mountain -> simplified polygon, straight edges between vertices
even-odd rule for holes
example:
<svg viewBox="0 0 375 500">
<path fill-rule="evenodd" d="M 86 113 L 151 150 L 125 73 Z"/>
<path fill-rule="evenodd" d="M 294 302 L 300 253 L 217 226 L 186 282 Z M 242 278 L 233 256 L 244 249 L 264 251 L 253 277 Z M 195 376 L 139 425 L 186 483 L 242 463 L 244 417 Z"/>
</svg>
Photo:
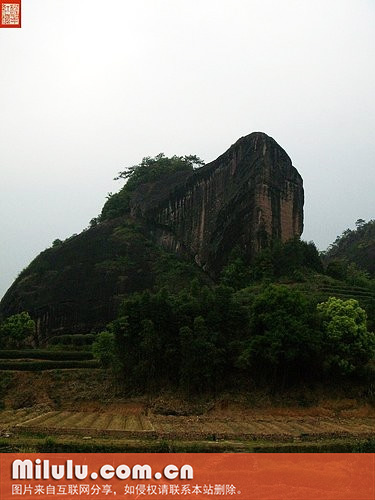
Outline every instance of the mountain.
<svg viewBox="0 0 375 500">
<path fill-rule="evenodd" d="M 330 247 L 325 254 L 325 261 L 330 262 L 337 260 L 344 260 L 355 263 L 361 269 L 368 272 L 373 277 L 375 277 L 375 220 L 371 220 L 366 223 L 363 219 L 359 219 L 356 224 L 356 229 L 352 230 L 348 229 L 342 233 Z"/>
<path fill-rule="evenodd" d="M 257 132 L 241 138 L 216 160 L 198 169 L 173 172 L 169 175 L 140 185 L 130 193 L 123 189 L 114 198 L 117 204 L 123 199 L 123 209 L 114 216 L 101 217 L 99 223 L 64 242 L 56 241 L 53 247 L 42 252 L 18 277 L 7 292 L 0 304 L 0 314 L 4 317 L 26 310 L 36 319 L 39 339 L 42 343 L 47 337 L 64 333 L 85 332 L 101 328 L 114 317 L 119 303 L 124 296 L 133 292 L 165 285 L 174 287 L 185 286 L 195 277 L 202 282 L 216 279 L 233 249 L 238 246 L 249 261 L 273 240 L 286 241 L 302 234 L 303 226 L 303 208 L 304 196 L 302 179 L 285 151 L 270 137 L 263 133 Z"/>
</svg>

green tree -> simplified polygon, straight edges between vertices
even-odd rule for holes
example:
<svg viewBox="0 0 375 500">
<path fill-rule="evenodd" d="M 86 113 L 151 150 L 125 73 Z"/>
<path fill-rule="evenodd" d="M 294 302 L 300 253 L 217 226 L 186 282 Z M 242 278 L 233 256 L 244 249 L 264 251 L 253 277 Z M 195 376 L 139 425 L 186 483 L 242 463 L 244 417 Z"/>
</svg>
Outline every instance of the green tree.
<svg viewBox="0 0 375 500">
<path fill-rule="evenodd" d="M 309 269 L 318 272 L 323 272 L 323 267 L 319 255 L 319 253 L 314 243 L 302 241 L 298 238 L 294 238 L 283 243 L 279 242 L 275 242 L 272 248 L 272 253 L 274 268 L 274 274 L 276 277 L 285 276 L 293 276 L 294 271 L 305 269 Z"/>
<path fill-rule="evenodd" d="M 134 294 L 126 298 L 120 307 L 120 317 L 109 326 L 116 336 L 117 353 L 123 368 L 124 381 L 129 387 L 148 388 L 154 384 L 165 387 L 175 387 L 179 385 L 188 392 L 228 386 L 228 380 L 235 373 L 234 361 L 237 357 L 237 345 L 247 327 L 247 314 L 245 308 L 234 298 L 233 289 L 222 285 L 212 288 L 200 285 L 197 280 L 193 280 L 190 288 L 172 294 L 166 289 L 162 289 L 155 293 L 148 291 Z"/>
<path fill-rule="evenodd" d="M 21 312 L 21 313 L 13 315 L 5 319 L 0 328 L 0 340 L 2 348 L 19 349 L 25 347 L 31 347 L 33 344 L 35 332 L 35 323 L 27 312 Z"/>
<path fill-rule="evenodd" d="M 365 219 L 359 218 L 355 223 L 356 228 L 359 229 L 363 227 L 366 223 Z"/>
<path fill-rule="evenodd" d="M 314 243 L 302 241 L 298 238 L 294 238 L 285 242 L 279 240 L 273 241 L 272 246 L 264 249 L 255 256 L 252 268 L 253 280 L 270 280 L 282 277 L 288 277 L 300 280 L 305 270 L 314 271 L 319 273 L 323 272 L 323 268 L 319 253 Z"/>
<path fill-rule="evenodd" d="M 271 285 L 255 298 L 251 307 L 250 336 L 243 344 L 242 352 L 239 358 L 239 365 L 248 369 L 251 376 L 264 379 L 282 386 L 296 378 L 309 376 L 313 367 L 315 366 L 320 345 L 319 335 L 314 326 L 314 319 L 311 306 L 302 294 L 285 286 Z"/>
<path fill-rule="evenodd" d="M 186 326 L 182 327 L 179 332 L 180 340 L 180 356 L 181 360 L 180 367 L 180 385 L 187 393 L 194 392 L 201 392 L 213 390 L 215 388 L 216 376 L 216 369 L 219 362 L 219 358 L 216 345 L 216 335 L 210 332 L 203 317 L 199 316 L 194 319 L 193 328 Z"/>
<path fill-rule="evenodd" d="M 269 282 L 274 279 L 274 262 L 273 255 L 270 247 L 265 248 L 261 251 L 255 256 L 254 261 L 252 268 L 252 274 L 255 281 L 260 281 Z"/>
<path fill-rule="evenodd" d="M 348 229 L 342 233 L 342 235 L 337 237 L 334 243 L 330 245 L 324 254 L 324 258 L 327 263 L 337 259 L 346 260 L 349 262 L 354 262 L 359 268 L 369 272 L 371 277 L 375 277 L 375 220 L 370 220 L 366 222 L 362 219 L 356 220 L 356 229 L 352 231 Z"/>
<path fill-rule="evenodd" d="M 171 174 L 183 170 L 192 171 L 195 167 L 204 165 L 204 163 L 201 159 L 194 155 L 177 156 L 167 157 L 163 152 L 153 157 L 144 157 L 141 162 L 142 163 L 130 167 L 119 173 L 115 180 L 122 179 L 127 180 L 127 188 L 132 189 L 145 182 L 151 182 L 160 179 L 162 176 Z"/>
<path fill-rule="evenodd" d="M 367 330 L 367 319 L 366 312 L 359 305 L 358 301 L 353 299 L 343 300 L 335 297 L 331 297 L 325 302 L 318 304 L 317 309 L 321 319 L 324 347 L 324 363 L 328 371 L 337 372 L 342 375 L 347 375 L 352 373 L 365 364 L 374 357 L 375 351 L 375 335 Z"/>
<path fill-rule="evenodd" d="M 178 357 L 176 352 L 177 348 L 178 319 L 175 310 L 174 297 L 163 289 L 154 294 L 149 291 L 134 294 L 125 299 L 120 308 L 120 317 L 111 324 L 112 330 L 115 334 L 118 348 L 118 355 L 123 368 L 124 378 L 128 385 L 136 385 L 144 388 L 145 374 L 155 371 L 155 380 L 166 383 L 176 377 L 178 370 Z M 152 344 L 155 340 L 155 349 L 152 353 Z M 159 350 L 156 345 L 164 346 Z M 146 378 L 150 378 L 147 374 Z"/>
<path fill-rule="evenodd" d="M 252 275 L 251 268 L 246 264 L 244 259 L 238 247 L 235 247 L 232 251 L 229 257 L 227 265 L 223 269 L 220 276 L 220 282 L 224 285 L 231 287 L 236 290 L 242 289 L 249 285 L 252 280 Z"/>
<path fill-rule="evenodd" d="M 104 331 L 99 333 L 96 338 L 92 345 L 92 352 L 95 358 L 98 359 L 104 368 L 113 368 L 115 371 L 118 365 L 116 353 L 116 346 L 115 337 L 114 333 L 108 331 Z"/>
<path fill-rule="evenodd" d="M 335 279 L 341 280 L 345 280 L 347 276 L 347 273 L 348 263 L 346 260 L 342 259 L 336 259 L 328 263 L 326 270 L 326 274 L 331 277 Z"/>
<path fill-rule="evenodd" d="M 367 287 L 371 286 L 370 275 L 369 273 L 361 269 L 353 262 L 348 264 L 346 272 L 346 281 L 351 284 L 354 285 Z"/>
<path fill-rule="evenodd" d="M 139 164 L 129 167 L 119 173 L 115 180 L 122 179 L 127 181 L 124 187 L 116 194 L 109 193 L 101 214 L 99 220 L 105 220 L 117 217 L 122 216 L 129 212 L 131 195 L 137 187 L 142 184 L 157 181 L 171 174 L 181 171 L 185 171 L 192 172 L 195 168 L 204 164 L 202 160 L 194 155 L 176 156 L 168 157 L 161 153 L 153 157 L 144 157 Z"/>
<path fill-rule="evenodd" d="M 157 382 L 158 371 L 162 362 L 161 358 L 162 352 L 160 337 L 156 330 L 152 320 L 146 319 L 141 322 L 140 343 L 140 358 L 137 369 L 138 371 L 138 377 L 141 382 L 143 381 L 143 386 L 146 390 L 150 391 Z"/>
<path fill-rule="evenodd" d="M 55 239 L 52 244 L 53 249 L 54 248 L 59 247 L 63 244 L 62 240 L 58 239 Z"/>
</svg>

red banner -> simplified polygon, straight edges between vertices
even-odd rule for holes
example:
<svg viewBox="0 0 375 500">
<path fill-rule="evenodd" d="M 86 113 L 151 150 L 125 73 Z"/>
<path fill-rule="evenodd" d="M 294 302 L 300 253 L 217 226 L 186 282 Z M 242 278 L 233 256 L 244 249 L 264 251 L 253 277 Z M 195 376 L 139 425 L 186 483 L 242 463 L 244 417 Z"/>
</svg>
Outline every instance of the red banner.
<svg viewBox="0 0 375 500">
<path fill-rule="evenodd" d="M 189 454 L 38 454 L 0 454 L 0 500 L 13 500 L 21 497 L 45 499 L 59 498 L 70 499 L 87 499 L 91 497 L 98 499 L 119 498 L 130 499 L 185 498 L 204 499 L 208 497 L 216 497 L 224 499 L 263 500 L 375 500 L 375 454 Z"/>
<path fill-rule="evenodd" d="M 0 2 L 0 28 L 21 28 L 21 0 L 5 0 Z"/>
</svg>

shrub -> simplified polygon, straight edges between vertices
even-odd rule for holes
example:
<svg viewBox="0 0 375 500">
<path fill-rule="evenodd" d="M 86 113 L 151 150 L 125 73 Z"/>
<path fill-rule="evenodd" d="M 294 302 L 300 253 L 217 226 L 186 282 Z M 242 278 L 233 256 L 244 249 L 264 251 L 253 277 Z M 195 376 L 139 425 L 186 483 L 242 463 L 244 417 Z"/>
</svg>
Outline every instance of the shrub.
<svg viewBox="0 0 375 500">
<path fill-rule="evenodd" d="M 0 360 L 9 359 L 18 359 L 25 358 L 29 359 L 52 360 L 89 360 L 93 358 L 92 353 L 88 351 L 81 351 L 77 352 L 71 351 L 58 351 L 36 350 L 31 349 L 29 350 L 0 350 Z"/>
<path fill-rule="evenodd" d="M 324 347 L 324 362 L 328 371 L 338 372 L 343 375 L 347 375 L 355 371 L 366 364 L 369 360 L 373 358 L 375 353 L 375 334 L 367 331 L 367 319 L 366 312 L 359 305 L 358 301 L 353 299 L 343 300 L 335 297 L 331 297 L 325 302 L 318 304 L 317 309 L 320 315 Z"/>
<path fill-rule="evenodd" d="M 0 360 L 0 370 L 32 371 L 37 371 L 58 369 L 87 368 L 98 368 L 98 364 L 96 360 L 88 360 L 78 361 L 74 360 L 60 361 L 45 360 L 31 361 L 8 361 Z"/>
<path fill-rule="evenodd" d="M 298 377 L 310 377 L 317 360 L 317 354 L 320 348 L 320 341 L 319 334 L 314 327 L 314 316 L 309 303 L 302 294 L 285 286 L 271 285 L 256 297 L 251 307 L 251 333 L 249 338 L 243 342 L 243 347 L 239 359 L 239 365 L 248 369 L 251 375 L 257 378 L 261 377 L 273 383 L 281 385 Z"/>
<path fill-rule="evenodd" d="M 73 346 L 78 347 L 91 345 L 96 338 L 96 334 L 69 334 L 71 335 L 65 334 L 67 335 L 61 335 L 49 338 L 47 341 L 48 345 L 56 345 Z"/>
<path fill-rule="evenodd" d="M 21 312 L 21 313 L 13 315 L 5 319 L 0 326 L 0 347 L 17 348 L 31 346 L 33 341 L 33 336 L 35 332 L 35 323 L 27 312 Z"/>
<path fill-rule="evenodd" d="M 92 352 L 95 358 L 99 360 L 101 364 L 104 368 L 108 368 L 116 364 L 116 353 L 115 336 L 112 332 L 104 331 L 97 335 L 96 341 L 92 344 Z"/>
</svg>

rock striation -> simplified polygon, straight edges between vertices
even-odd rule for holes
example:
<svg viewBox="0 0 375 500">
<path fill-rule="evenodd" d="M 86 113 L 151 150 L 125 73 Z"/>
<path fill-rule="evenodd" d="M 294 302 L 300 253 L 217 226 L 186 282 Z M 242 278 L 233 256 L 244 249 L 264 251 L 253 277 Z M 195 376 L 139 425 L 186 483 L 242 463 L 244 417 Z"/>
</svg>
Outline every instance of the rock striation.
<svg viewBox="0 0 375 500">
<path fill-rule="evenodd" d="M 185 277 L 187 283 L 194 274 L 216 280 L 233 247 L 240 246 L 250 262 L 256 253 L 276 239 L 284 241 L 301 235 L 303 228 L 303 210 L 304 196 L 302 179 L 286 152 L 270 137 L 263 133 L 255 132 L 240 139 L 214 161 L 192 172 L 178 172 L 156 182 L 141 185 L 132 195 L 129 212 L 122 217 L 101 223 L 41 253 L 17 278 L 0 303 L 0 315 L 4 317 L 26 310 L 36 319 L 40 344 L 52 335 L 97 330 L 115 317 L 118 304 L 125 295 L 159 285 L 166 279 L 168 268 L 165 263 L 174 255 L 184 256 L 190 267 Z"/>
<path fill-rule="evenodd" d="M 301 235 L 303 230 L 303 210 L 304 196 L 302 179 L 286 152 L 270 137 L 263 133 L 256 132 L 240 139 L 216 160 L 198 169 L 192 174 L 180 172 L 166 184 L 165 180 L 149 185 L 143 185 L 133 196 L 131 204 L 131 212 L 133 216 L 140 217 L 156 225 L 163 230 L 159 235 L 159 242 L 169 249 L 175 251 L 184 248 L 193 256 L 197 264 L 214 276 L 218 273 L 228 258 L 228 254 L 234 245 L 239 245 L 250 259 L 260 250 L 268 246 L 273 239 L 285 241 Z"/>
</svg>

